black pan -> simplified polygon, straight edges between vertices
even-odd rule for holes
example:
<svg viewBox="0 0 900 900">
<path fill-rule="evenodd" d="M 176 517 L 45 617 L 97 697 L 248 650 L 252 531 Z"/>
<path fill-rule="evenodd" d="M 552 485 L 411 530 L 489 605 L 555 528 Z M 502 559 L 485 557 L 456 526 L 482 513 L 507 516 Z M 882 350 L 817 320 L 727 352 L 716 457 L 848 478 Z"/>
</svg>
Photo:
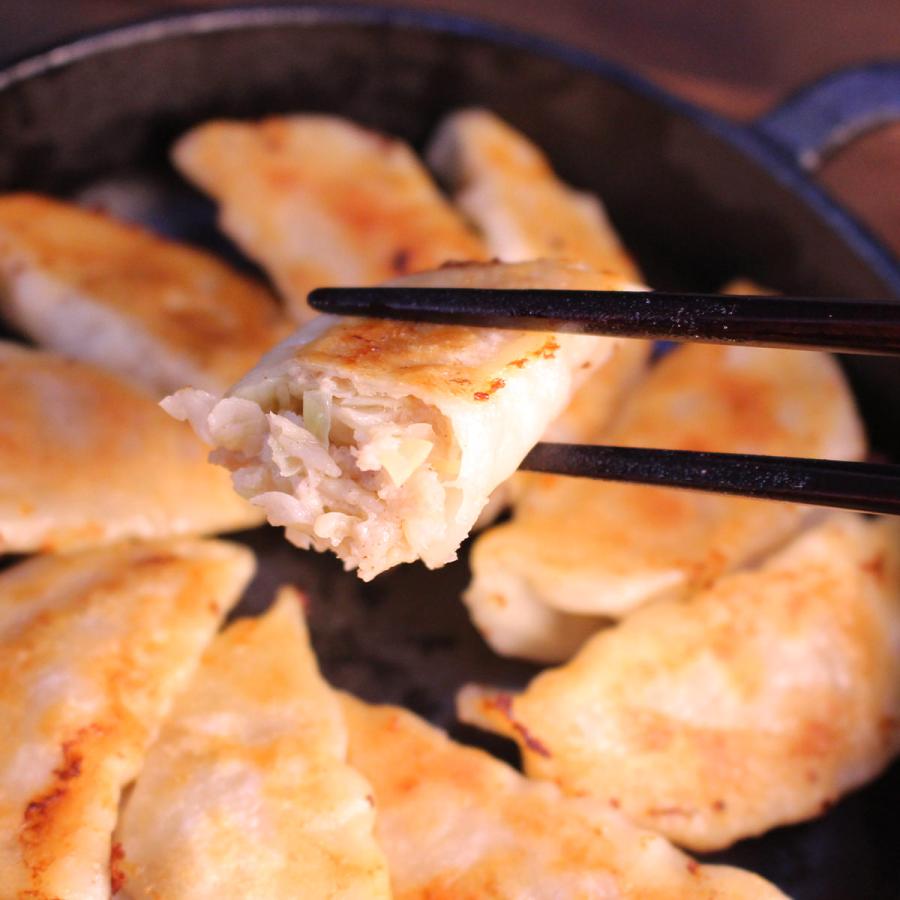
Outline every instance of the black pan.
<svg viewBox="0 0 900 900">
<path fill-rule="evenodd" d="M 532 136 L 568 181 L 599 193 L 656 287 L 710 290 L 739 273 L 792 293 L 900 297 L 900 271 L 894 258 L 811 182 L 804 170 L 837 140 L 900 112 L 900 66 L 875 66 L 835 76 L 797 95 L 754 127 L 743 128 L 704 113 L 591 56 L 472 21 L 420 13 L 339 8 L 251 8 L 177 15 L 82 39 L 0 71 L 0 189 L 35 189 L 92 203 L 180 238 L 211 247 L 248 266 L 215 229 L 211 206 L 178 180 L 166 159 L 173 138 L 210 116 L 252 117 L 297 110 L 337 112 L 420 145 L 443 113 L 463 105 L 486 105 Z M 311 625 L 322 667 L 332 682 L 370 699 L 402 703 L 467 739 L 511 758 L 511 748 L 453 723 L 453 691 L 467 679 L 521 685 L 535 667 L 493 656 L 472 628 L 457 597 L 469 577 L 465 560 L 434 573 L 407 565 L 364 585 L 331 558 L 297 551 L 270 528 L 243 535 L 260 556 L 260 574 L 238 612 L 258 612 L 283 580 L 298 583 L 312 596 Z M 797 898 L 900 897 L 897 810 L 900 805 L 900 766 L 878 782 L 842 802 L 821 820 L 777 831 L 714 856 L 763 873 Z M 848 366 L 879 452 L 900 460 L 900 419 L 893 399 L 900 394 L 899 364 L 860 358 Z"/>
</svg>

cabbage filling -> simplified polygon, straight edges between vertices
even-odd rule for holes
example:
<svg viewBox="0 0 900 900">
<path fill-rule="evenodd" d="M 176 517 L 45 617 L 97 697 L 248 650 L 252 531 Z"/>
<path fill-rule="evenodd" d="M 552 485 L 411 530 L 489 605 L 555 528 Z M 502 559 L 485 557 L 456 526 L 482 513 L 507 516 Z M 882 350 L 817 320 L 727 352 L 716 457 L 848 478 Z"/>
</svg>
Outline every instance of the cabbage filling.
<svg viewBox="0 0 900 900">
<path fill-rule="evenodd" d="M 304 380 L 271 382 L 208 406 L 205 425 L 211 443 L 216 447 L 209 459 L 232 470 L 235 490 L 265 511 L 270 524 L 285 526 L 287 538 L 298 547 L 337 551 L 347 569 L 358 568 L 363 579 L 396 564 L 429 557 L 429 547 L 440 541 L 457 492 L 449 484 L 457 475 L 460 455 L 447 420 L 434 408 L 413 397 L 361 396 L 343 379 L 323 377 L 304 384 Z M 188 411 L 195 424 L 201 409 Z"/>
</svg>

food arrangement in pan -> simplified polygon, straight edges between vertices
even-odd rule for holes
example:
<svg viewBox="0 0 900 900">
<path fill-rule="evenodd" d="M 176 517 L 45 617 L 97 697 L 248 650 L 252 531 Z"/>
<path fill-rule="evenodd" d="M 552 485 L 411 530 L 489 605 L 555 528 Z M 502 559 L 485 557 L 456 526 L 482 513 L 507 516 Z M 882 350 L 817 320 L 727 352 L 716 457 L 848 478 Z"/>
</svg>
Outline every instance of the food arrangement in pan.
<svg viewBox="0 0 900 900">
<path fill-rule="evenodd" d="M 866 455 L 866 440 L 851 393 L 836 362 L 825 353 L 685 345 L 654 361 L 648 341 L 316 316 L 305 301 L 311 288 L 328 284 L 639 289 L 642 277 L 597 200 L 562 183 L 538 146 L 487 110 L 471 109 L 447 117 L 421 159 L 403 142 L 332 116 L 299 114 L 253 122 L 211 121 L 185 134 L 171 151 L 176 168 L 218 203 L 220 227 L 269 276 L 271 287 L 213 257 L 99 212 L 38 194 L 0 196 L 2 316 L 35 346 L 6 342 L 0 349 L 0 540 L 6 553 L 35 554 L 0 573 L 0 693 L 5 726 L 0 748 L 0 881 L 4 897 L 776 897 L 776 887 L 740 868 L 701 864 L 689 856 L 815 816 L 883 770 L 900 749 L 900 532 L 894 522 L 795 505 L 515 472 L 539 439 L 856 460 Z M 363 580 L 418 560 L 442 568 L 474 531 L 470 580 L 459 598 L 492 651 L 551 666 L 524 685 L 470 684 L 457 696 L 460 719 L 518 742 L 525 772 L 451 738 L 407 709 L 370 703 L 334 688 L 321 675 L 307 633 L 304 596 L 285 584 L 264 614 L 223 623 L 255 571 L 248 547 L 210 536 L 257 525 L 265 518 L 301 553 L 332 553 Z"/>
</svg>

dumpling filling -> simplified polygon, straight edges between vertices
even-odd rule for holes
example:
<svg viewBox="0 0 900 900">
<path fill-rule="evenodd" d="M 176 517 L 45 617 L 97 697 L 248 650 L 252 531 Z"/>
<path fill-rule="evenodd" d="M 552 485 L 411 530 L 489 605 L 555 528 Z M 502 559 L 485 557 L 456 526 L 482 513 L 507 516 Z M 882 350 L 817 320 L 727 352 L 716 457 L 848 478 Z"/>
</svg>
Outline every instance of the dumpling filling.
<svg viewBox="0 0 900 900">
<path fill-rule="evenodd" d="M 346 379 L 311 374 L 308 378 L 265 381 L 222 400 L 200 391 L 181 391 L 164 401 L 164 408 L 178 419 L 188 419 L 200 436 L 215 448 L 209 459 L 232 470 L 235 490 L 265 511 L 270 524 L 284 526 L 287 539 L 301 548 L 335 552 L 366 581 L 389 566 L 422 558 L 431 567 L 452 560 L 454 548 L 443 548 L 441 539 L 457 493 L 451 483 L 458 473 L 460 454 L 447 419 L 433 407 L 413 397 L 361 396 Z"/>
</svg>

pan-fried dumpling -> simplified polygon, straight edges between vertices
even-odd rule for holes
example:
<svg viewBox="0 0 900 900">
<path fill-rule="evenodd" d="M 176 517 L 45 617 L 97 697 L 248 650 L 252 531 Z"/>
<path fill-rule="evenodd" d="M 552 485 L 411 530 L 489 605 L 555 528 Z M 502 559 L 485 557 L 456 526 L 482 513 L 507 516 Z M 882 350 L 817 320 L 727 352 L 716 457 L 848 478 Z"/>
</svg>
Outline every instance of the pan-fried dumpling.
<svg viewBox="0 0 900 900">
<path fill-rule="evenodd" d="M 622 809 L 633 820 L 691 848 L 709 851 L 774 827 L 819 815 L 843 794 L 878 774 L 900 749 L 900 526 L 895 522 L 866 523 L 860 516 L 839 515 L 803 535 L 757 570 L 727 576 L 691 600 L 655 603 L 592 638 L 566 666 L 540 674 L 521 695 L 467 688 L 460 699 L 463 718 L 509 735 L 520 743 L 529 775 L 557 783 L 566 793 L 589 796 Z"/>
<path fill-rule="evenodd" d="M 261 618 L 238 620 L 213 641 L 147 755 L 143 769 L 125 805 L 115 836 L 121 845 L 122 898 L 197 898 L 355 898 L 371 900 L 390 897 L 387 867 L 373 834 L 375 815 L 367 782 L 347 764 L 347 732 L 338 698 L 321 678 L 310 648 L 301 610 L 301 597 L 291 589 L 282 589 L 272 609 Z"/>
<path fill-rule="evenodd" d="M 257 511 L 234 494 L 226 474 L 206 461 L 208 450 L 186 427 L 170 420 L 146 392 L 90 365 L 0 341 L 0 552 L 23 552 L 81 547 L 134 537 L 147 539 L 236 529 L 258 524 L 260 517 Z"/>
<path fill-rule="evenodd" d="M 234 544 L 210 541 L 183 540 L 99 549 L 80 554 L 38 557 L 0 573 L 0 863 L 0 881 L 4 897 L 74 900 L 109 897 L 116 855 L 111 840 L 122 790 L 138 773 L 144 754 L 175 694 L 185 685 L 204 648 L 254 571 L 251 552 Z"/>
<path fill-rule="evenodd" d="M 497 651 L 547 661 L 565 660 L 600 623 L 595 617 L 620 617 L 648 601 L 689 595 L 721 575 L 777 547 L 802 525 L 812 510 L 791 504 L 548 475 L 532 475 L 512 521 L 489 531 L 477 541 L 471 559 L 473 579 L 465 598 L 476 623 Z M 834 358 L 824 353 L 690 344 L 676 349 L 657 364 L 629 400 L 604 444 L 844 459 L 858 459 L 864 454 L 864 438 L 851 393 Z"/>
<path fill-rule="evenodd" d="M 469 109 L 452 114 L 442 122 L 425 156 L 453 193 L 455 201 L 480 230 L 491 255 L 509 263 L 549 257 L 582 262 L 599 271 L 634 282 L 642 280 L 639 271 L 623 247 L 598 198 L 572 189 L 558 179 L 544 154 L 522 134 L 485 109 Z"/>
<path fill-rule="evenodd" d="M 537 900 L 615 898 L 766 898 L 783 897 L 776 888 L 755 875 L 729 867 L 699 865 L 656 834 L 634 826 L 604 803 L 562 796 L 555 786 L 528 780 L 508 766 L 481 751 L 452 742 L 446 735 L 404 710 L 390 707 L 372 707 L 345 695 L 344 708 L 350 734 L 350 760 L 372 783 L 377 813 L 377 835 L 388 859 L 395 900 L 481 900 L 488 897 Z"/>
<path fill-rule="evenodd" d="M 11 323 L 43 346 L 118 372 L 161 396 L 186 385 L 223 392 L 242 376 L 260 356 L 289 332 L 275 299 L 263 288 L 206 253 L 161 238 L 99 213 L 37 195 L 15 194 L 0 197 L 0 310 Z"/>
<path fill-rule="evenodd" d="M 421 558 L 432 569 L 451 561 L 494 488 L 508 477 L 567 403 L 577 382 L 607 360 L 616 340 L 587 336 L 322 316 L 276 348 L 221 401 L 197 391 L 181 391 L 164 403 L 175 417 L 190 418 L 201 437 L 217 449 L 213 457 L 233 471 L 236 490 L 266 510 L 270 523 L 287 526 L 286 537 L 299 546 L 333 551 L 365 580 L 396 564 Z M 403 284 L 420 286 L 598 288 L 627 285 L 573 264 L 541 262 L 517 265 L 469 264 L 405 278 Z"/>
<path fill-rule="evenodd" d="M 448 261 L 484 260 L 483 245 L 441 195 L 422 164 L 406 144 L 332 116 L 299 115 L 248 123 L 216 120 L 197 127 L 181 138 L 174 148 L 174 162 L 181 172 L 220 203 L 222 229 L 269 272 L 297 320 L 305 323 L 315 313 L 305 304 L 308 292 L 317 286 L 375 284 L 400 275 L 434 268 Z"/>
</svg>

